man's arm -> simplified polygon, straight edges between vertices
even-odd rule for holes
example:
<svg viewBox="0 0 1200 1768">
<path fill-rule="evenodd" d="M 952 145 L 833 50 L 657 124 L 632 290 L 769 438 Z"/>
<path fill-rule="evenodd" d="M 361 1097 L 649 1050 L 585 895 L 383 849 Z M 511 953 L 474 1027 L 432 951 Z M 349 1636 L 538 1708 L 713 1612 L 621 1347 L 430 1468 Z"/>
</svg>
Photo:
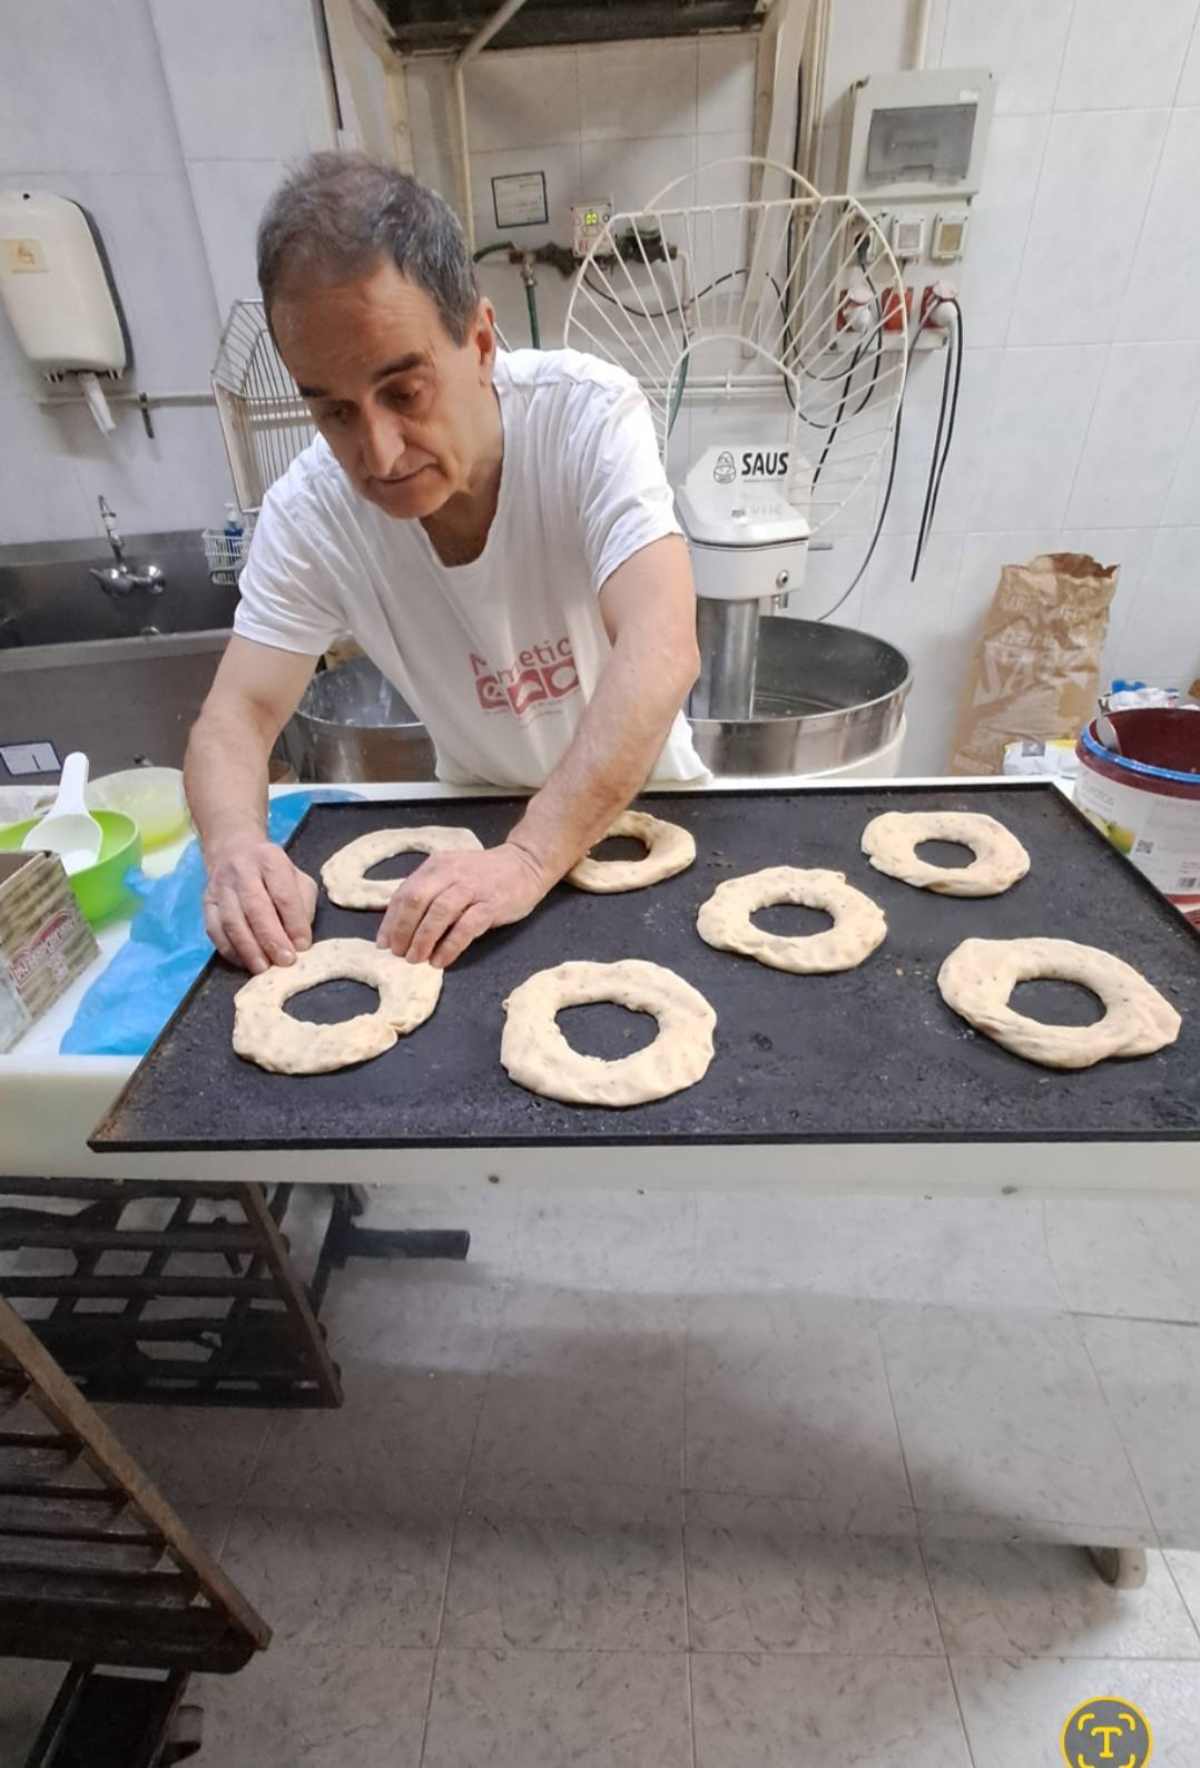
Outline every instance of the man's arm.
<svg viewBox="0 0 1200 1768">
<path fill-rule="evenodd" d="M 290 963 L 310 942 L 317 887 L 266 834 L 268 758 L 279 732 L 296 707 L 315 668 L 317 658 L 285 651 L 235 635 L 230 641 L 189 740 L 185 766 L 186 793 L 203 848 L 208 874 L 204 905 L 206 931 L 223 956 L 257 974 L 273 963 Z"/>
<path fill-rule="evenodd" d="M 679 536 L 665 536 L 635 553 L 613 572 L 600 592 L 600 606 L 613 650 L 571 745 L 504 844 L 481 854 L 445 854 L 428 859 L 393 896 L 379 931 L 378 941 L 412 960 L 449 965 L 486 929 L 521 919 L 605 832 L 646 781 L 677 713 L 698 673 L 694 591 L 687 545 Z"/>
</svg>

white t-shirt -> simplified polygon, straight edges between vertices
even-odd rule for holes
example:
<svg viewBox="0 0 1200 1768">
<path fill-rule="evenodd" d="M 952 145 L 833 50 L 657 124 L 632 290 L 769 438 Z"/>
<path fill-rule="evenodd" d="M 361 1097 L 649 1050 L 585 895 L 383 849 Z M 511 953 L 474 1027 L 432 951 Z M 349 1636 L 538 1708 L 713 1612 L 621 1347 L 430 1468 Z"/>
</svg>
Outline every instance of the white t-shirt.
<svg viewBox="0 0 1200 1768">
<path fill-rule="evenodd" d="M 680 531 L 644 396 L 627 373 L 577 352 L 500 352 L 494 374 L 503 425 L 504 453 L 497 509 L 481 556 L 469 565 L 443 566 L 419 521 L 392 518 L 358 494 L 321 437 L 304 450 L 267 494 L 242 576 L 234 630 L 250 640 L 315 657 L 339 637 L 351 636 L 417 711 L 436 746 L 440 779 L 535 788 L 542 785 L 572 739 L 611 650 L 600 612 L 597 593 L 618 566 L 652 541 Z M 681 712 L 652 774 L 656 780 L 688 780 L 705 774 Z"/>
</svg>

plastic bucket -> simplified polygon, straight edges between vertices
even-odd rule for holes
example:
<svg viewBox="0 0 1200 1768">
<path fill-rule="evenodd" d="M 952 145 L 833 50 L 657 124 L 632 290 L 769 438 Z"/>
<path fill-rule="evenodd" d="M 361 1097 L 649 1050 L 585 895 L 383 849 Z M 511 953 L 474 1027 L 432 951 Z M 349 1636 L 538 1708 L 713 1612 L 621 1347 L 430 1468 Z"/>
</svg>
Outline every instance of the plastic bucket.
<svg viewBox="0 0 1200 1768">
<path fill-rule="evenodd" d="M 1139 708 L 1110 714 L 1123 752 L 1116 754 L 1101 743 L 1092 724 L 1081 735 L 1076 749 L 1081 766 L 1075 803 L 1191 923 L 1200 928 L 1200 710 L 1185 708 Z"/>
</svg>

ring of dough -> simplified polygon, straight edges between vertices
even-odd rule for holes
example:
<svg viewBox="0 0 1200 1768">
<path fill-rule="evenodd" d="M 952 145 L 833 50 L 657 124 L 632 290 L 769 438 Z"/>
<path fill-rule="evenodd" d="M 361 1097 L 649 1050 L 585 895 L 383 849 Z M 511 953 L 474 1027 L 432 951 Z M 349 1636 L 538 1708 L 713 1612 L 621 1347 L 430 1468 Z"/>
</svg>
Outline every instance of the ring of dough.
<svg viewBox="0 0 1200 1768">
<path fill-rule="evenodd" d="M 611 963 L 573 961 L 534 974 L 514 990 L 503 1003 L 506 1017 L 501 1046 L 501 1061 L 513 1081 L 531 1091 L 569 1103 L 619 1107 L 648 1102 L 690 1087 L 702 1078 L 712 1061 L 716 1013 L 697 989 L 669 969 L 642 960 L 628 959 Z M 581 1054 L 570 1047 L 555 1020 L 565 1007 L 603 1001 L 652 1014 L 658 1022 L 659 1034 L 649 1046 L 623 1058 L 609 1060 Z"/>
<path fill-rule="evenodd" d="M 641 860 L 615 861 L 597 860 L 585 855 L 567 874 L 567 880 L 578 888 L 595 893 L 617 893 L 650 886 L 683 871 L 693 863 L 696 855 L 695 841 L 686 829 L 643 812 L 628 810 L 616 818 L 603 839 L 616 836 L 629 836 L 643 842 L 648 850 Z"/>
<path fill-rule="evenodd" d="M 953 896 L 978 897 L 1000 894 L 1024 877 L 1030 868 L 1030 858 L 1024 847 L 999 821 L 984 813 L 937 812 L 888 812 L 873 819 L 863 832 L 861 847 L 875 869 L 915 887 Z M 967 866 L 945 867 L 924 862 L 916 854 L 917 845 L 930 840 L 944 840 L 971 847 L 976 858 Z"/>
<path fill-rule="evenodd" d="M 1015 1054 L 1050 1067 L 1077 1069 L 1091 1066 L 1107 1057 L 1147 1055 L 1176 1041 L 1182 1020 L 1175 1008 L 1128 963 L 1101 949 L 1062 939 L 1035 937 L 1007 940 L 967 939 L 948 955 L 939 972 L 938 985 L 945 1002 L 974 1027 Z M 1083 985 L 1102 999 L 1105 1016 L 1089 1026 L 1047 1025 L 1012 1010 L 1007 1001 L 1018 982 L 1057 978 Z"/>
<path fill-rule="evenodd" d="M 412 964 L 365 939 L 335 938 L 320 941 L 298 955 L 290 966 L 276 966 L 244 983 L 235 997 L 233 1047 L 237 1054 L 274 1073 L 313 1074 L 333 1071 L 380 1055 L 431 1016 L 440 996 L 444 972 L 427 963 Z M 287 999 L 324 981 L 346 977 L 376 988 L 380 996 L 377 1010 L 329 1025 L 297 1020 L 282 1010 Z"/>
<path fill-rule="evenodd" d="M 696 930 L 709 945 L 750 956 L 771 967 L 796 973 L 819 973 L 851 969 L 862 963 L 884 940 L 887 929 L 884 914 L 870 898 L 846 882 L 844 874 L 835 871 L 781 866 L 766 869 L 721 883 L 699 911 Z M 756 927 L 750 917 L 760 909 L 782 903 L 792 903 L 825 911 L 834 917 L 834 927 L 809 936 L 781 936 Z"/>
<path fill-rule="evenodd" d="M 340 907 L 385 910 L 400 882 L 397 878 L 368 880 L 364 874 L 379 862 L 405 852 L 480 851 L 483 845 L 472 831 L 464 828 L 433 826 L 372 831 L 348 843 L 326 860 L 321 869 L 321 878 L 330 900 Z"/>
</svg>

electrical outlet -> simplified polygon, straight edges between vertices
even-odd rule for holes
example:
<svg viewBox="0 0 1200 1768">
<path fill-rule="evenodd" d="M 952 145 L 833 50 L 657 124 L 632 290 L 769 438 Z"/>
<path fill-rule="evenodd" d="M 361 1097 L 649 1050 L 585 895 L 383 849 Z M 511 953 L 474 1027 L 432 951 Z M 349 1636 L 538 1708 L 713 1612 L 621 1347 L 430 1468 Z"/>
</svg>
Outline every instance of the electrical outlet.
<svg viewBox="0 0 1200 1768">
<path fill-rule="evenodd" d="M 603 236 L 611 219 L 612 211 L 611 199 L 571 206 L 572 246 L 574 257 L 579 260 L 586 258 L 593 247 Z"/>
</svg>

